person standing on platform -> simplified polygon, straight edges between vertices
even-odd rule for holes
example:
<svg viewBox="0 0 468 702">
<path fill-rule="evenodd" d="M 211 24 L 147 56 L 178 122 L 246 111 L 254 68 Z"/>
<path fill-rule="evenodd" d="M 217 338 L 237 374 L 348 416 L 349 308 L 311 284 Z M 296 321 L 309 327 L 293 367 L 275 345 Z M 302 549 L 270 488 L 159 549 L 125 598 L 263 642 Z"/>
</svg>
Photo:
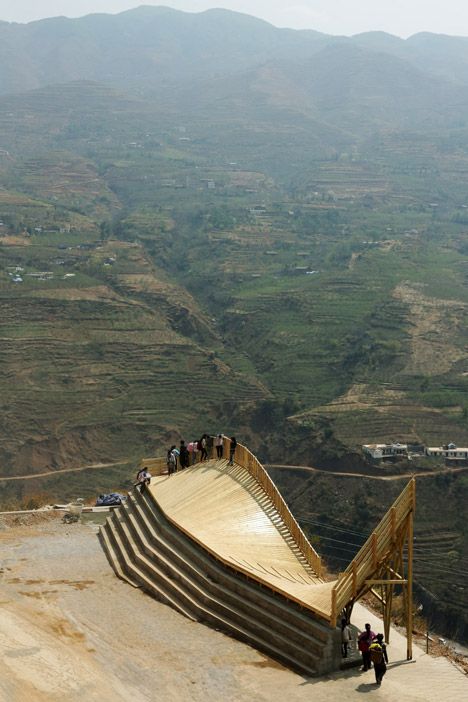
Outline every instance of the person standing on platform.
<svg viewBox="0 0 468 702">
<path fill-rule="evenodd" d="M 177 472 L 177 455 L 175 452 L 175 444 L 167 451 L 167 461 L 168 475 L 171 475 Z"/>
<path fill-rule="evenodd" d="M 201 453 L 200 461 L 208 460 L 207 459 L 208 455 L 207 448 L 207 435 L 205 434 L 204 433 L 199 442 L 199 446 Z"/>
<path fill-rule="evenodd" d="M 218 434 L 215 440 L 215 444 L 217 456 L 218 459 L 221 459 L 223 456 L 223 439 L 222 434 Z"/>
<path fill-rule="evenodd" d="M 358 640 L 358 647 L 360 652 L 361 652 L 363 664 L 362 671 L 366 671 L 370 669 L 372 665 L 371 660 L 369 649 L 376 635 L 371 629 L 371 625 L 367 622 L 365 625 L 365 630 L 359 635 Z"/>
<path fill-rule="evenodd" d="M 214 437 L 208 434 L 207 436 L 206 434 L 206 447 L 208 455 L 209 460 L 210 459 L 214 457 L 213 455 Z"/>
<path fill-rule="evenodd" d="M 147 467 L 145 467 L 139 471 L 137 475 L 137 481 L 136 486 L 142 494 L 148 485 L 149 486 L 151 482 L 151 473 L 149 472 Z"/>
<path fill-rule="evenodd" d="M 190 456 L 190 464 L 193 465 L 196 463 L 197 445 L 197 441 L 191 441 L 188 445 L 188 449 Z"/>
<path fill-rule="evenodd" d="M 387 649 L 384 640 L 383 634 L 379 633 L 376 638 L 370 646 L 369 651 L 371 660 L 374 665 L 376 684 L 380 685 L 387 669 L 386 665 L 388 661 Z"/>
<path fill-rule="evenodd" d="M 236 436 L 232 436 L 230 440 L 229 456 L 229 460 L 228 465 L 233 465 L 234 461 L 234 457 L 237 444 Z"/>
<path fill-rule="evenodd" d="M 189 453 L 184 441 L 182 439 L 180 443 L 179 454 L 179 460 L 180 468 L 183 469 L 189 467 Z"/>
</svg>

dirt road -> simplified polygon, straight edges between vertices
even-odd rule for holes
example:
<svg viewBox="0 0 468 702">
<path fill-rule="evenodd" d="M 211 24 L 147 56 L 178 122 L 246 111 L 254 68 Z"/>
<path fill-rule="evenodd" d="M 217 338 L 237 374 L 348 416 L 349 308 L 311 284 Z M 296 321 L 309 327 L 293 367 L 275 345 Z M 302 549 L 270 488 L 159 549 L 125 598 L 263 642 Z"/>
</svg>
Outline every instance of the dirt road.
<svg viewBox="0 0 468 702">
<path fill-rule="evenodd" d="M 66 473 L 80 472 L 85 470 L 102 469 L 126 463 L 128 459 L 123 459 L 122 461 L 107 463 L 101 463 L 93 464 L 72 468 L 61 469 L 32 474 L 14 476 L 0 477 L 0 481 L 6 482 L 9 481 L 32 480 L 38 478 L 42 478 L 56 475 Z"/>
<path fill-rule="evenodd" d="M 432 477 L 436 475 L 443 475 L 464 472 L 468 472 L 468 467 L 462 467 L 448 468 L 432 471 L 425 471 L 402 474 L 378 476 L 356 472 L 348 472 L 332 471 L 308 466 L 279 464 L 265 464 L 266 468 L 284 469 L 287 470 L 296 469 L 311 472 L 316 472 L 341 477 L 352 477 L 365 478 L 371 480 L 389 481 L 406 480 L 413 478 L 421 478 Z"/>
</svg>

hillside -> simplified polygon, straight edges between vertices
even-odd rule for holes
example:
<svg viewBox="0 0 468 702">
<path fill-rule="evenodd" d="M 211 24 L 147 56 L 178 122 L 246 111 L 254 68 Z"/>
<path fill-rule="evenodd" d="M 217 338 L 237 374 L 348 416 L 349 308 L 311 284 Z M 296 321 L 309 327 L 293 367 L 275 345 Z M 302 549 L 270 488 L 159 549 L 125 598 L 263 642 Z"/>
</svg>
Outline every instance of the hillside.
<svg viewBox="0 0 468 702">
<path fill-rule="evenodd" d="M 396 440 L 431 444 L 468 443 L 467 291 L 468 163 L 467 88 L 462 77 L 467 41 L 421 34 L 404 41 L 378 33 L 347 38 L 278 29 L 250 17 L 220 10 L 191 15 L 162 8 L 142 8 L 121 15 L 49 20 L 28 25 L 0 24 L 0 376 L 0 479 L 0 506 L 7 508 L 126 487 L 137 460 L 183 438 L 189 441 L 204 432 L 236 432 L 265 461 L 375 472 L 359 455 L 361 443 Z M 451 506 L 449 520 L 436 513 L 433 528 L 446 535 L 464 565 L 466 535 Z M 446 599 L 445 585 L 422 572 L 420 584 Z M 425 515 L 438 486 L 422 493 L 421 511 Z M 359 510 L 352 506 L 349 526 L 359 518 Z M 456 490 L 446 493 L 458 506 Z M 305 501 L 315 486 L 304 487 Z"/>
</svg>

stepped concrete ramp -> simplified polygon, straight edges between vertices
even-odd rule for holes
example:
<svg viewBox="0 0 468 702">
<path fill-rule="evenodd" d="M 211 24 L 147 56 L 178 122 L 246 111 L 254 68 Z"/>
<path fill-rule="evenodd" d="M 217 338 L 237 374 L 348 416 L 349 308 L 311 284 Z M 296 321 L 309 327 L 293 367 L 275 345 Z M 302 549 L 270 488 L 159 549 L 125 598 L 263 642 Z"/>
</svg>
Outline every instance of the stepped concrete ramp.
<svg viewBox="0 0 468 702">
<path fill-rule="evenodd" d="M 246 469 L 237 464 L 229 466 L 226 460 L 211 460 L 179 472 L 172 476 L 161 476 L 152 480 L 151 492 L 168 519 L 186 534 L 226 564 L 295 601 L 325 618 L 330 619 L 332 584 L 324 582 L 307 561 L 298 546 L 272 501 L 259 484 Z"/>
</svg>

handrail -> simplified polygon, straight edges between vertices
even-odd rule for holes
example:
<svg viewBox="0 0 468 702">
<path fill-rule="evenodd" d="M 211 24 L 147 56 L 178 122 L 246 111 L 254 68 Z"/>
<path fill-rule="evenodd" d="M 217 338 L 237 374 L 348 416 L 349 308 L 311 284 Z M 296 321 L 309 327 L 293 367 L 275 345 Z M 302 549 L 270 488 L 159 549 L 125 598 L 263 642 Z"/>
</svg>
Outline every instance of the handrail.
<svg viewBox="0 0 468 702">
<path fill-rule="evenodd" d="M 389 550 L 394 547 L 397 535 L 405 523 L 408 516 L 415 508 L 415 482 L 413 478 L 408 484 L 384 516 L 381 521 L 343 573 L 341 573 L 332 590 L 332 621 L 336 621 L 339 614 L 344 608 L 356 595 L 372 573 L 386 556 Z"/>
<path fill-rule="evenodd" d="M 318 577 L 322 577 L 322 565 L 320 557 L 313 548 L 291 512 L 279 491 L 263 466 L 252 452 L 243 445 L 237 442 L 235 454 L 235 462 L 247 470 L 252 477 L 258 482 L 265 492 L 270 498 L 306 561 L 317 575 Z M 226 458 L 229 455 L 230 441 L 229 437 L 223 436 L 223 453 Z"/>
</svg>

